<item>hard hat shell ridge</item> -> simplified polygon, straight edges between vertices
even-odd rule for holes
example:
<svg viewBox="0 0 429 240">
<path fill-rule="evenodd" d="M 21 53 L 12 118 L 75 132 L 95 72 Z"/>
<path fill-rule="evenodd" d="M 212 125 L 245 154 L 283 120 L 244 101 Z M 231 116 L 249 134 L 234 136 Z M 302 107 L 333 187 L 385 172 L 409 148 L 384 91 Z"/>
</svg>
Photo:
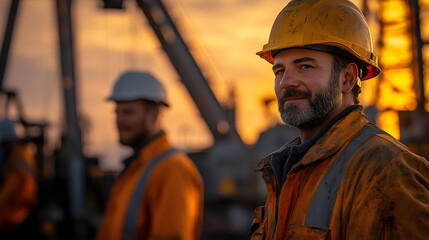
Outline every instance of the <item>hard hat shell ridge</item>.
<svg viewBox="0 0 429 240">
<path fill-rule="evenodd" d="M 374 53 L 370 31 L 364 16 L 355 4 L 348 0 L 293 0 L 286 5 L 278 15 L 272 27 L 268 43 L 264 45 L 262 51 L 257 52 L 258 55 L 271 63 L 275 62 L 271 52 L 278 50 L 320 45 L 330 46 L 335 47 L 347 52 L 352 56 L 362 62 L 367 73 L 361 80 L 369 79 L 378 75 L 381 71 L 378 65 L 378 61 L 377 57 Z"/>
<path fill-rule="evenodd" d="M 143 100 L 147 100 L 162 104 L 166 106 L 169 106 L 166 100 L 166 92 L 164 88 L 160 82 L 151 74 L 147 72 L 133 71 L 128 71 L 120 75 L 113 88 L 111 94 L 106 100 L 119 101 L 130 101 L 142 99 Z"/>
</svg>

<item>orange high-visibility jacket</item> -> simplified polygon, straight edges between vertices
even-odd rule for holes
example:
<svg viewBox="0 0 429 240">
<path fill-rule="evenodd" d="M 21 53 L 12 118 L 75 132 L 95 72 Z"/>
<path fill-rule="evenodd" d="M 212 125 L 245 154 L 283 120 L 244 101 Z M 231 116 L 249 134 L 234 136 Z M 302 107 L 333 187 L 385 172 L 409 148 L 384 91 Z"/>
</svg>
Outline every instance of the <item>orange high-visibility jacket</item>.
<svg viewBox="0 0 429 240">
<path fill-rule="evenodd" d="M 428 239 L 429 233 L 429 165 L 426 159 L 411 152 L 402 144 L 389 135 L 381 133 L 379 129 L 369 122 L 362 111 L 362 107 L 359 107 L 330 127 L 306 153 L 299 162 L 292 166 L 283 185 L 279 187 L 271 166 L 272 154 L 262 160 L 259 166 L 268 191 L 268 195 L 265 206 L 258 207 L 255 212 L 256 216 L 251 227 L 251 239 L 279 240 L 288 239 L 361 239 L 369 240 L 388 239 Z M 347 148 L 364 127 L 370 129 L 369 139 L 359 142 L 360 146 L 346 154 L 354 153 L 344 167 L 342 175 L 326 180 L 332 166 L 339 166 L 334 164 L 343 150 Z M 332 211 L 325 211 L 330 207 L 323 201 L 324 197 L 329 202 L 332 198 Z M 328 220 L 326 227 L 316 222 L 324 222 L 325 216 Z M 337 193 L 332 195 L 336 190 L 330 186 L 338 184 Z"/>
<path fill-rule="evenodd" d="M 154 167 L 148 178 L 144 192 L 135 209 L 129 209 L 136 195 L 136 190 L 143 173 L 152 160 L 171 147 L 165 134 L 163 134 L 151 141 L 140 150 L 137 159 L 133 160 L 116 181 L 111 191 L 105 214 L 97 235 L 97 239 L 102 240 L 110 239 L 114 240 L 127 238 L 124 236 L 132 236 L 132 239 L 170 239 L 193 240 L 198 239 L 202 228 L 203 204 L 203 184 L 201 176 L 193 163 L 185 154 L 177 152 L 166 157 Z M 134 222 L 134 229 L 130 231 L 123 230 L 130 228 L 124 226 L 130 221 Z M 135 217 L 129 218 L 130 214 L 135 214 Z"/>
<path fill-rule="evenodd" d="M 0 228 L 2 229 L 16 226 L 24 222 L 27 218 L 31 210 L 37 202 L 37 185 L 35 173 L 35 161 L 33 157 L 33 152 L 29 145 L 22 146 L 18 145 L 9 153 L 2 170 L 2 176 L 3 180 L 0 189 Z"/>
</svg>

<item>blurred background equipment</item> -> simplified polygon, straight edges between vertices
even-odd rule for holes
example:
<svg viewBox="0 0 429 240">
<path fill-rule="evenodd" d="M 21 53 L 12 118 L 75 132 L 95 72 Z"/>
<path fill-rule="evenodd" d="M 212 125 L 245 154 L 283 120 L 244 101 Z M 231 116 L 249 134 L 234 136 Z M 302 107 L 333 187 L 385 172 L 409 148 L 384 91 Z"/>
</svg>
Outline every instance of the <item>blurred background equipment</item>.
<svg viewBox="0 0 429 240">
<path fill-rule="evenodd" d="M 83 40 L 75 44 L 78 11 L 84 11 L 88 0 L 51 0 L 56 17 L 51 20 L 58 24 L 55 31 L 58 41 L 59 53 L 56 65 L 60 73 L 58 77 L 61 111 L 56 116 L 61 125 L 46 121 L 32 121 L 23 111 L 34 111 L 28 101 L 23 104 L 21 92 L 8 87 L 4 80 L 16 78 L 7 74 L 13 54 L 17 26 L 20 18 L 20 10 L 24 4 L 29 4 L 28 0 L 10 0 L 7 10 L 3 10 L 4 33 L 0 59 L 0 116 L 13 119 L 20 123 L 25 141 L 34 144 L 39 189 L 37 206 L 31 213 L 27 230 L 35 239 L 92 239 L 99 223 L 110 188 L 119 170 L 113 171 L 104 170 L 97 152 L 87 150 L 91 145 L 91 125 L 82 110 L 80 88 L 79 77 L 86 71 L 92 72 L 91 77 L 100 75 L 111 80 L 117 74 L 105 75 L 108 67 L 119 65 L 114 59 L 104 56 L 99 58 L 112 64 L 95 69 L 76 69 Z M 155 0 L 92 0 L 98 6 L 97 11 L 118 16 L 139 8 L 133 20 L 139 27 L 130 31 L 135 32 L 147 26 L 139 22 L 144 18 L 165 54 L 154 51 L 146 60 L 152 63 L 162 59 L 171 63 L 179 81 L 174 90 L 184 87 L 199 117 L 207 128 L 207 134 L 212 141 L 208 145 L 198 148 L 182 145 L 201 171 L 205 184 L 205 215 L 202 239 L 248 239 L 247 234 L 253 215 L 253 209 L 265 199 L 265 189 L 253 169 L 257 161 L 296 136 L 296 131 L 281 124 L 278 117 L 276 100 L 273 95 L 263 98 L 260 106 L 252 105 L 252 109 L 260 108 L 266 120 L 263 128 L 252 143 L 245 139 L 243 130 L 240 126 L 240 103 L 258 97 L 249 95 L 247 90 L 242 97 L 236 86 L 230 87 L 225 101 L 220 101 L 206 62 L 195 59 L 196 51 L 190 33 L 182 35 L 185 16 L 178 14 L 179 10 L 170 6 L 178 2 Z M 428 49 L 429 33 L 424 27 L 429 21 L 429 0 L 385 0 L 373 1 L 361 0 L 360 3 L 378 42 L 376 48 L 383 71 L 380 78 L 364 82 L 362 100 L 370 119 L 400 139 L 417 153 L 429 159 L 428 75 Z M 250 50 L 252 56 L 262 68 L 271 68 L 254 55 L 264 40 Z M 95 98 L 95 90 L 109 84 L 97 81 L 90 96 Z M 169 90 L 169 102 L 177 109 L 175 94 Z M 58 137 L 52 138 L 47 132 L 57 128 L 61 129 Z M 190 2 L 203 8 L 209 8 L 213 2 L 208 1 L 203 3 Z M 243 118 L 249 122 L 254 121 L 258 116 L 253 112 Z M 238 48 L 247 42 L 221 42 Z M 144 38 L 134 46 L 155 44 Z M 124 25 L 115 37 L 119 39 L 128 27 Z M 40 81 L 32 78 L 30 73 L 25 85 Z M 102 151 L 109 151 L 109 146 L 102 141 Z M 272 77 L 268 75 L 262 82 L 268 84 Z M 169 69 L 157 69 L 160 74 L 167 73 Z M 104 42 L 114 41 L 109 37 L 100 38 Z M 132 59 L 130 65 L 142 67 Z M 225 52 L 216 51 L 217 55 L 227 56 Z M 45 92 L 44 96 L 52 97 L 53 92 Z M 249 65 L 239 66 L 250 72 Z M 244 32 L 246 41 L 250 41 L 248 33 Z M 104 96 L 92 101 L 102 101 L 108 93 Z M 263 15 L 270 15 L 271 10 L 266 10 Z M 251 31 L 256 31 L 257 27 L 251 26 Z M 218 38 L 229 38 L 229 36 L 215 36 Z M 176 23 L 182 23 L 180 31 Z M 123 43 L 114 46 L 120 49 Z M 220 17 L 211 21 L 222 21 Z M 265 28 L 269 31 L 270 21 Z M 87 76 L 88 82 L 95 81 Z M 236 65 L 243 64 L 237 59 Z M 80 3 L 80 8 L 76 8 L 76 3 Z M 98 111 L 93 106 L 90 111 Z M 244 84 L 252 85 L 250 80 Z"/>
<path fill-rule="evenodd" d="M 427 100 L 429 96 L 429 91 L 427 85 L 429 81 L 428 69 L 429 55 L 427 51 L 429 42 L 427 28 L 422 27 L 428 23 L 428 2 L 416 0 L 403 0 L 399 1 L 389 0 L 378 1 L 378 12 L 371 11 L 371 4 L 366 0 L 363 4 L 364 13 L 370 16 L 372 13 L 379 23 L 379 51 L 380 61 L 383 71 L 376 88 L 376 98 L 382 119 L 384 114 L 396 110 L 399 123 L 399 138 L 404 142 L 415 152 L 428 158 L 429 154 L 429 113 L 428 115 L 429 104 Z M 391 101 L 391 99 L 402 99 L 398 101 Z M 392 9 L 398 9 L 393 12 Z"/>
</svg>

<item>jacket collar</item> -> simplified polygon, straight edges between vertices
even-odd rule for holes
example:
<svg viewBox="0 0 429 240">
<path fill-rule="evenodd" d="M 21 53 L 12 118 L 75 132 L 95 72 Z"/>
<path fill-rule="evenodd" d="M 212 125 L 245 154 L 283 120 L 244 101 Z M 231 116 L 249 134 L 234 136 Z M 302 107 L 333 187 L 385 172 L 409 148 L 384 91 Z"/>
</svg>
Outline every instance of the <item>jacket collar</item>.
<svg viewBox="0 0 429 240">
<path fill-rule="evenodd" d="M 368 123 L 367 117 L 364 115 L 362 106 L 356 104 L 351 111 L 346 111 L 346 114 L 341 116 L 339 114 L 340 119 L 333 119 L 333 125 L 329 125 L 321 131 L 321 136 L 319 133 L 314 137 L 318 138 L 315 143 L 307 152 L 300 162 L 291 168 L 293 169 L 301 165 L 307 165 L 314 162 L 328 157 L 336 153 L 350 139 L 362 128 Z M 298 137 L 286 144 L 279 149 L 262 159 L 256 166 L 256 171 L 262 171 L 266 165 L 270 165 L 273 155 L 279 154 L 288 147 L 301 143 Z"/>
<path fill-rule="evenodd" d="M 310 148 L 300 163 L 302 165 L 307 165 L 314 162 L 331 156 L 338 152 L 342 147 L 368 123 L 367 117 L 364 115 L 362 106 L 359 106 L 356 108 L 346 116 L 338 121 L 331 127 L 319 138 L 314 146 Z"/>
</svg>

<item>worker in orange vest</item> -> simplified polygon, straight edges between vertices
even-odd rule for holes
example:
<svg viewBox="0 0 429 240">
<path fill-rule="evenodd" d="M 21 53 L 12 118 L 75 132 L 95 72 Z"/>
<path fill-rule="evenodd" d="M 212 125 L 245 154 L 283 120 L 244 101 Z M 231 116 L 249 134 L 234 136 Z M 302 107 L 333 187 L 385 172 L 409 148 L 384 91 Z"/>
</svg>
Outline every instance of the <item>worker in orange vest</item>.
<svg viewBox="0 0 429 240">
<path fill-rule="evenodd" d="M 128 71 L 121 75 L 114 85 L 111 96 L 107 99 L 116 102 L 116 121 L 120 143 L 133 148 L 134 154 L 124 161 L 125 167 L 113 187 L 110 194 L 105 215 L 98 232 L 97 239 L 101 240 L 112 239 L 143 239 L 147 240 L 168 239 L 194 240 L 198 239 L 201 232 L 203 211 L 203 183 L 200 174 L 192 161 L 183 153 L 172 147 L 165 132 L 161 129 L 160 118 L 162 107 L 168 107 L 165 89 L 157 79 L 148 72 Z"/>
<path fill-rule="evenodd" d="M 0 239 L 17 239 L 24 234 L 20 226 L 27 218 L 37 201 L 37 185 L 35 173 L 35 164 L 34 155 L 31 146 L 22 144 L 15 130 L 14 123 L 8 119 L 0 119 L 0 167 L 1 171 L 0 180 Z"/>
<path fill-rule="evenodd" d="M 370 32 L 364 16 L 353 2 L 346 0 L 291 0 L 279 14 L 274 22 L 268 42 L 257 54 L 272 64 L 276 94 L 282 119 L 286 124 L 297 129 L 299 136 L 262 160 L 257 167 L 265 181 L 268 192 L 266 204 L 255 209 L 256 216 L 251 227 L 251 239 L 267 239 L 271 240 L 300 239 L 429 239 L 429 165 L 426 159 L 413 153 L 403 144 L 367 120 L 359 101 L 361 82 L 376 77 L 380 72 L 373 49 Z"/>
</svg>

